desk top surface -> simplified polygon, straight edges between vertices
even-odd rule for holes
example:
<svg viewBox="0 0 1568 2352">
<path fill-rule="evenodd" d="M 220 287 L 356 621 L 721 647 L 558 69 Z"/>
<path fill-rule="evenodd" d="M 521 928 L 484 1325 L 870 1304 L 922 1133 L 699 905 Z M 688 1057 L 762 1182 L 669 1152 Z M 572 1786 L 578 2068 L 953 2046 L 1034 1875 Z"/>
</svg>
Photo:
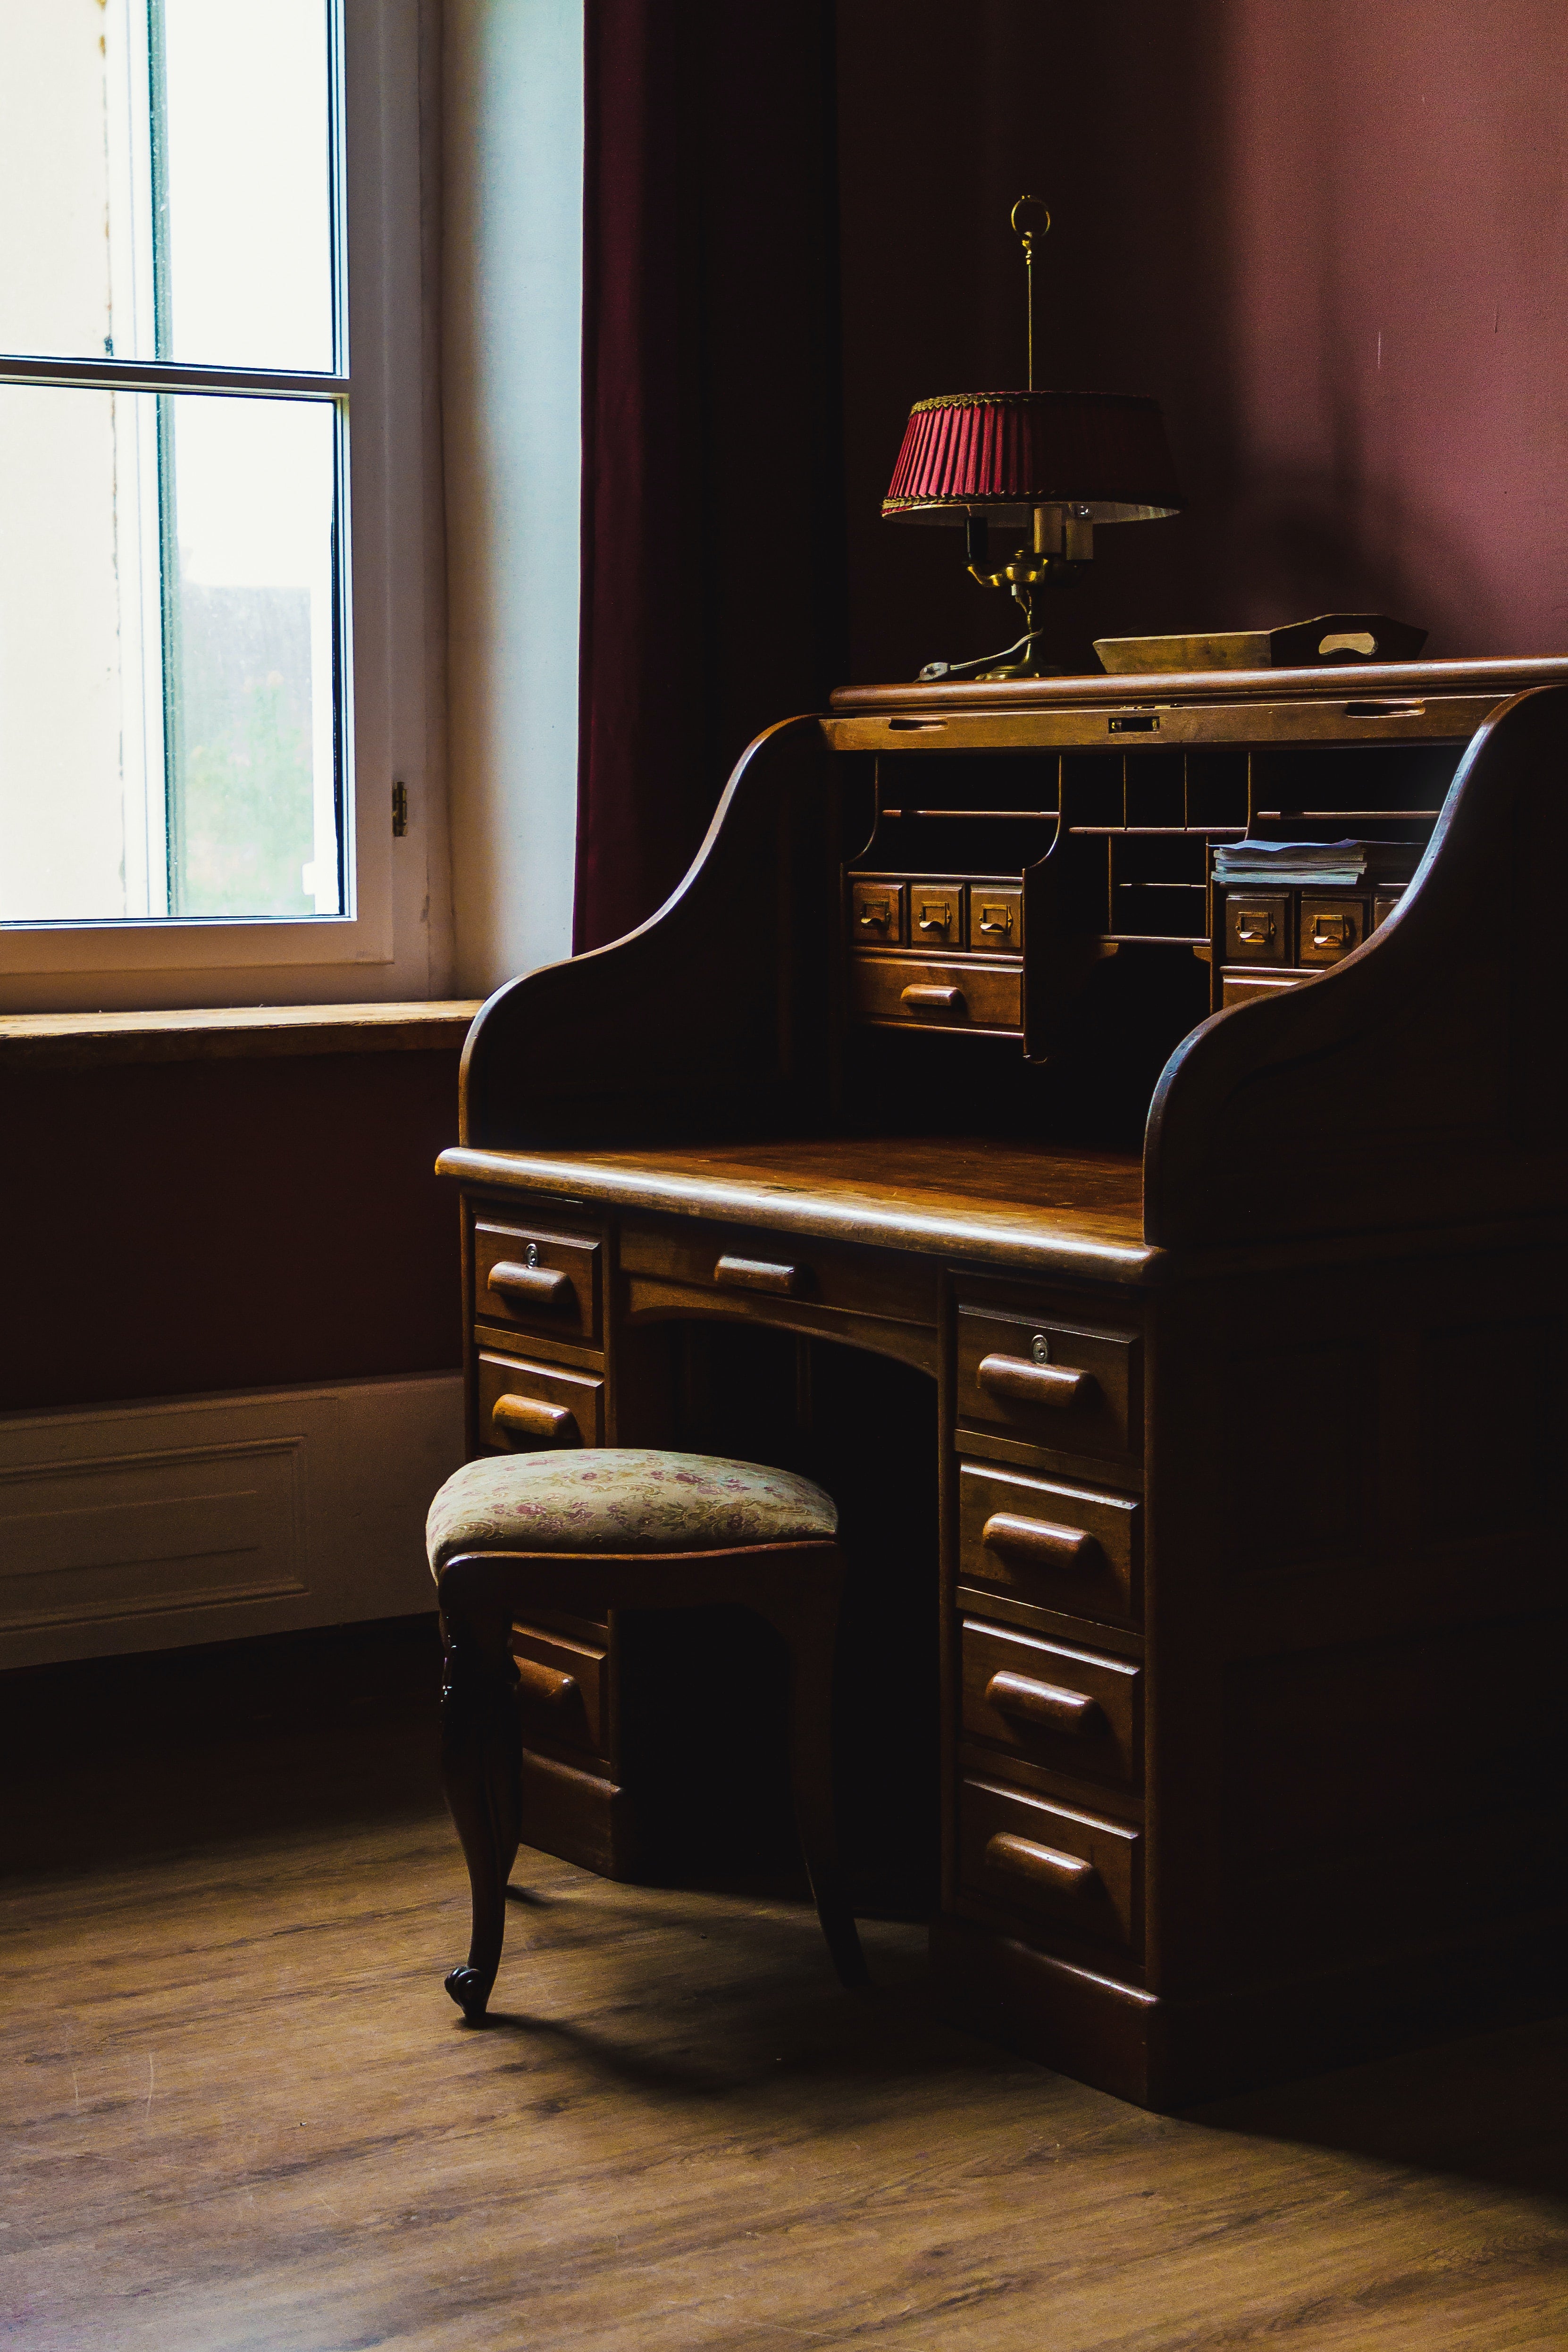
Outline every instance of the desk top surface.
<svg viewBox="0 0 1568 2352">
<path fill-rule="evenodd" d="M 1141 1155 L 963 1138 L 840 1136 L 698 1145 L 516 1151 L 455 1148 L 440 1155 L 439 1171 L 465 1181 L 579 1202 L 696 1217 L 715 1217 L 866 1245 L 950 1255 L 1015 1266 L 1138 1281 L 1161 1254 L 1143 1241 Z"/>
</svg>

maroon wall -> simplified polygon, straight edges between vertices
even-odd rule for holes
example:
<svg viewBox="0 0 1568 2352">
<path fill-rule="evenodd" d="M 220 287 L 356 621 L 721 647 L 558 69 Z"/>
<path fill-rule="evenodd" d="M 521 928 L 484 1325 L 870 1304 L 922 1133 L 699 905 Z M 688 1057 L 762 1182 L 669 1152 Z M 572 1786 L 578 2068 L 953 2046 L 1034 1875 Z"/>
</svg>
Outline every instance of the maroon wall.
<svg viewBox="0 0 1568 2352">
<path fill-rule="evenodd" d="M 847 0 L 838 13 L 851 667 L 858 679 L 908 676 L 927 657 L 974 655 L 1010 637 L 1005 600 L 964 579 L 956 534 L 881 524 L 878 512 L 911 398 L 1023 381 L 1022 270 L 1005 215 L 1026 186 L 1057 214 L 1039 278 L 1043 383 L 1155 392 L 1163 400 L 1191 509 L 1181 520 L 1102 530 L 1093 578 L 1075 615 L 1064 613 L 1062 652 L 1085 667 L 1092 634 L 1267 625 L 1332 608 L 1384 609 L 1426 625 L 1432 656 L 1559 652 L 1568 640 L 1568 7 L 1551 0 L 1131 0 L 1091 9 L 1037 0 Z"/>
<path fill-rule="evenodd" d="M 436 1152 L 457 1138 L 457 1049 L 447 1050 L 208 1061 L 16 1075 L 5 1083 L 7 1149 L 0 1173 L 0 1233 L 5 1236 L 0 1300 L 0 1410 L 24 1410 L 454 1367 L 461 1360 L 456 1194 L 432 1172 Z"/>
</svg>

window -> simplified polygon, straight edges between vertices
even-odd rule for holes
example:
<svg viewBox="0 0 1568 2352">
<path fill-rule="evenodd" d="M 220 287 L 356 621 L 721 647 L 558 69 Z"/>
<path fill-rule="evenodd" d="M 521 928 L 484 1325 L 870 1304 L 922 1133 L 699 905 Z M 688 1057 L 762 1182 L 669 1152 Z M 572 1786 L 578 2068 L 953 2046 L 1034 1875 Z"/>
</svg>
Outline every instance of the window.
<svg viewBox="0 0 1568 2352">
<path fill-rule="evenodd" d="M 177 973 L 169 1000 L 426 992 L 426 973 L 386 971 L 379 987 L 340 967 L 395 964 L 387 837 L 396 758 L 393 674 L 400 658 L 423 670 L 422 550 L 415 545 L 402 592 L 354 616 L 353 574 L 365 567 L 349 521 L 368 492 L 368 541 L 385 557 L 397 532 L 386 485 L 401 481 L 404 536 L 421 530 L 416 0 L 0 0 L 0 203 L 14 232 L 0 248 L 0 963 L 15 1004 L 41 976 L 79 976 L 85 1002 L 151 1001 L 157 988 L 104 989 L 114 974 Z M 413 398 L 400 422 L 386 394 L 389 320 L 402 297 Z M 361 301 L 346 230 L 353 218 L 371 299 Z M 412 128 L 413 170 L 387 167 Z M 422 711 L 405 712 L 420 759 Z"/>
</svg>

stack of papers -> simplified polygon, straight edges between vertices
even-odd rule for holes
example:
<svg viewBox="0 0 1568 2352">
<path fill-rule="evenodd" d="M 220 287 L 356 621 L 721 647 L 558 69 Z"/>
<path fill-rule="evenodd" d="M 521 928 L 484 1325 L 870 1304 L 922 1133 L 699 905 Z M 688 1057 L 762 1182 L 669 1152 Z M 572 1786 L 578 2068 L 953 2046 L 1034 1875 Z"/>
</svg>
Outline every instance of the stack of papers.
<svg viewBox="0 0 1568 2352">
<path fill-rule="evenodd" d="M 1348 839 L 1336 843 L 1247 840 L 1215 848 L 1214 876 L 1216 882 L 1262 884 L 1287 887 L 1354 887 L 1371 884 L 1408 882 L 1424 853 L 1422 845 L 1415 843 L 1373 843 Z"/>
</svg>

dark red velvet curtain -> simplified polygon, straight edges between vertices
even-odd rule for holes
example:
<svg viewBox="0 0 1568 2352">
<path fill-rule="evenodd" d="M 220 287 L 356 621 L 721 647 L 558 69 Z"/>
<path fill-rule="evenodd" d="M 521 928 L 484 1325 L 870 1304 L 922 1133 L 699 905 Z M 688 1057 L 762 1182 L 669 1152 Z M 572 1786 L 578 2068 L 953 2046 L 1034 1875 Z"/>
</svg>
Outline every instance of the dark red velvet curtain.
<svg viewBox="0 0 1568 2352">
<path fill-rule="evenodd" d="M 839 362 L 833 5 L 823 0 L 586 0 L 580 768 L 575 941 L 580 950 L 618 936 L 651 913 L 683 875 L 738 753 L 764 724 L 820 704 L 843 674 L 846 635 Z"/>
</svg>

